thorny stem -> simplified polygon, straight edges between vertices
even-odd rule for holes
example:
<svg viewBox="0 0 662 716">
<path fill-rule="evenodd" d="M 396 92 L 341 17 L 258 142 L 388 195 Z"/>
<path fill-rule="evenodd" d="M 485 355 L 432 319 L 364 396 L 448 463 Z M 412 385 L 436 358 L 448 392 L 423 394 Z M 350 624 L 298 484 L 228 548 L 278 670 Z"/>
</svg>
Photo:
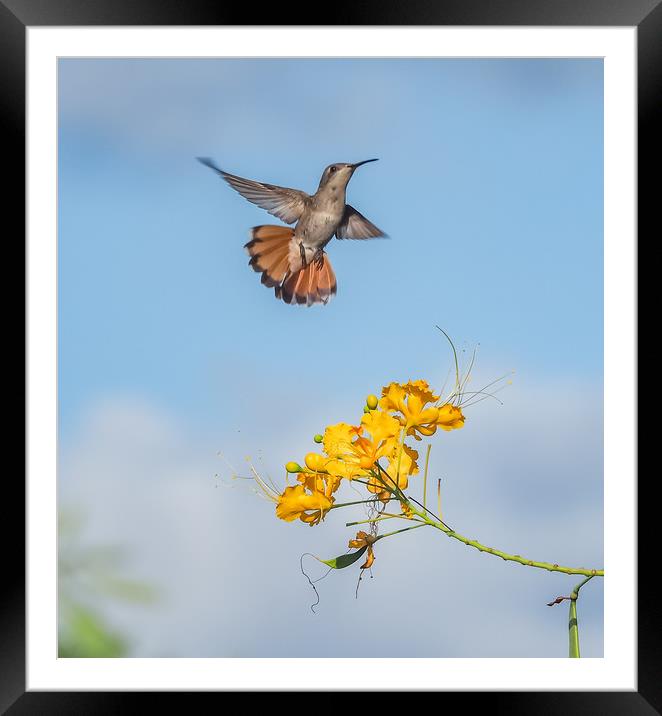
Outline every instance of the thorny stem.
<svg viewBox="0 0 662 716">
<path fill-rule="evenodd" d="M 501 558 L 505 561 L 511 561 L 527 566 L 543 569 L 552 572 L 583 575 L 589 578 L 596 576 L 604 576 L 604 570 L 569 567 L 553 563 L 532 560 L 484 545 L 477 540 L 473 540 L 455 531 L 431 513 L 429 509 L 413 498 L 407 498 L 402 491 L 382 468 L 378 461 L 375 465 L 393 485 L 389 486 L 377 473 L 376 478 L 384 485 L 385 490 L 395 496 L 388 500 L 398 500 L 405 505 L 420 519 L 421 523 L 410 529 L 427 525 L 439 530 L 448 536 L 476 549 Z M 333 506 L 338 507 L 353 504 L 361 504 L 370 500 Z M 575 588 L 575 593 L 586 583 L 587 579 Z M 416 505 L 423 509 L 417 509 Z"/>
<path fill-rule="evenodd" d="M 590 579 L 595 576 L 604 576 L 604 570 L 590 569 L 563 566 L 546 562 L 530 560 L 518 555 L 510 554 L 484 545 L 476 540 L 472 540 L 447 527 L 441 522 L 433 519 L 424 511 L 416 508 L 411 501 L 407 501 L 408 508 L 427 525 L 434 527 L 448 536 L 457 540 L 480 551 L 500 557 L 505 561 L 511 561 L 527 566 L 543 569 L 552 572 L 558 572 L 568 574 L 577 574 L 586 576 Z M 575 588 L 576 592 L 589 580 L 585 580 Z"/>
</svg>

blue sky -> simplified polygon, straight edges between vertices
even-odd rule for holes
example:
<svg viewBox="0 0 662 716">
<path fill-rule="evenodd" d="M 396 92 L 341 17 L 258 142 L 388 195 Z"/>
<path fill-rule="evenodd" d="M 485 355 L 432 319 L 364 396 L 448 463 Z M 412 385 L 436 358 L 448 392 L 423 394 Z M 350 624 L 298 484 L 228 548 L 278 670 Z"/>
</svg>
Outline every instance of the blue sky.
<svg viewBox="0 0 662 716">
<path fill-rule="evenodd" d="M 480 523 L 484 538 L 540 547 L 543 559 L 566 549 L 568 561 L 602 560 L 602 322 L 603 166 L 602 61 L 593 60 L 65 60 L 59 62 L 59 257 L 58 274 L 60 495 L 89 511 L 92 538 L 131 543 L 138 568 L 155 569 L 155 547 L 144 538 L 144 501 L 155 495 L 157 473 L 179 496 L 170 507 L 149 511 L 152 531 L 166 530 L 171 510 L 191 499 L 186 530 L 202 508 L 211 531 L 218 520 L 230 520 L 235 499 L 292 569 L 288 596 L 310 597 L 297 578 L 298 558 L 325 529 L 331 554 L 344 544 L 346 530 L 278 524 L 262 503 L 244 499 L 243 491 L 218 489 L 218 450 L 239 464 L 246 454 L 261 455 L 269 471 L 310 449 L 310 436 L 332 422 L 352 420 L 365 395 L 389 381 L 422 377 L 439 386 L 452 360 L 437 323 L 468 351 L 480 343 L 476 384 L 515 369 L 514 384 L 501 395 L 505 405 L 485 401 L 474 408 L 463 431 L 440 437 L 449 496 L 467 530 Z M 250 226 L 278 221 L 244 200 L 194 157 L 211 156 L 228 172 L 313 192 L 324 167 L 331 162 L 381 158 L 357 171 L 348 188 L 348 201 L 389 234 L 389 240 L 332 242 L 327 249 L 338 279 L 338 295 L 326 306 L 306 309 L 277 302 L 248 266 L 244 246 Z M 225 655 L 222 638 L 209 636 L 219 615 L 198 605 L 200 639 L 154 644 L 142 619 L 117 614 L 136 635 L 136 653 L 162 650 L 190 655 Z M 201 569 L 175 581 L 191 585 L 163 608 L 162 619 L 184 619 L 198 593 L 211 590 L 204 567 L 210 559 L 223 560 L 221 544 L 211 557 L 196 524 Z M 477 636 L 464 642 L 467 655 L 555 655 L 557 624 L 545 642 L 525 640 L 506 648 L 495 633 L 489 647 Z M 310 643 L 303 630 L 290 655 L 356 655 L 362 645 L 329 639 L 323 649 Z M 552 599 L 568 585 L 547 575 L 515 575 L 512 589 L 520 578 Z M 601 586 L 585 597 L 595 620 L 589 650 L 601 654 Z M 352 585 L 342 578 L 343 618 L 359 619 Z M 467 590 L 484 576 L 453 550 Z M 242 656 L 280 654 L 276 632 Z M 407 558 L 404 553 L 380 574 L 387 589 Z M 420 655 L 452 655 L 457 646 L 417 645 Z M 176 588 L 165 566 L 151 575 L 167 592 Z M 262 587 L 268 581 L 272 556 L 263 545 Z M 498 564 L 484 567 L 498 581 L 513 573 Z M 388 655 L 410 655 L 411 645 L 395 641 Z M 555 617 L 535 612 L 531 628 L 545 630 L 538 621 Z M 480 602 L 466 607 L 468 616 L 486 607 Z M 573 533 L 582 534 L 581 557 Z M 377 595 L 379 583 L 361 587 Z M 234 608 L 248 599 L 238 592 Z M 135 528 L 126 521 L 135 509 Z"/>
</svg>

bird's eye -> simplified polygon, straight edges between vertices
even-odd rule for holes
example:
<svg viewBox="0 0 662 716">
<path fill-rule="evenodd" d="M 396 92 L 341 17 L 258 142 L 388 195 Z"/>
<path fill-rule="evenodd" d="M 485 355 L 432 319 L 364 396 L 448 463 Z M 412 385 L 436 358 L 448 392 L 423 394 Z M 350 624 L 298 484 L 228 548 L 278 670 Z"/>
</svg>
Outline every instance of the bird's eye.
<svg viewBox="0 0 662 716">
<path fill-rule="evenodd" d="M 331 166 L 330 168 L 330 172 L 335 172 L 337 169 L 337 167 L 335 166 Z"/>
</svg>

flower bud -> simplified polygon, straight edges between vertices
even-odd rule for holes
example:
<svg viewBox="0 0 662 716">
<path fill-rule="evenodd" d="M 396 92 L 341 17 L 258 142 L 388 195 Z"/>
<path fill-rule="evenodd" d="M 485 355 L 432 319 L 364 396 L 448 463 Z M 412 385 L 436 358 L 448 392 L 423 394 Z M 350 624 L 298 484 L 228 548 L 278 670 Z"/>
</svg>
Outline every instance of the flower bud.
<svg viewBox="0 0 662 716">
<path fill-rule="evenodd" d="M 316 434 L 313 439 L 314 441 L 314 442 L 319 444 L 323 442 L 323 436 L 320 434 Z"/>
<path fill-rule="evenodd" d="M 366 402 L 366 406 L 371 410 L 372 410 L 376 409 L 378 404 L 378 400 L 377 396 L 371 394 L 367 396 Z"/>
<path fill-rule="evenodd" d="M 305 457 L 305 461 L 306 467 L 311 470 L 318 472 L 324 470 L 325 460 L 323 456 L 316 453 L 310 452 Z"/>
<path fill-rule="evenodd" d="M 302 471 L 302 468 L 297 462 L 291 461 L 287 463 L 286 462 L 285 468 L 288 473 L 297 473 Z"/>
</svg>

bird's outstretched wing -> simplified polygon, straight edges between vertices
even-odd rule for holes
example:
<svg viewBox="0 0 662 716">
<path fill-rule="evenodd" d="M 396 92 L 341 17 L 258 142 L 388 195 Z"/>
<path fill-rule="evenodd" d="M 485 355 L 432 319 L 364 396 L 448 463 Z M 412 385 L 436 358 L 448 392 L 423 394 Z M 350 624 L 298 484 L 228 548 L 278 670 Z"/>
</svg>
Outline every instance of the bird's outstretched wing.
<svg viewBox="0 0 662 716">
<path fill-rule="evenodd" d="M 288 224 L 293 224 L 300 218 L 305 208 L 309 195 L 302 191 L 247 179 L 228 173 L 219 168 L 211 159 L 198 157 L 198 161 L 220 174 L 233 188 L 245 198 Z"/>
<path fill-rule="evenodd" d="M 360 240 L 387 236 L 386 234 L 350 205 L 346 204 L 345 211 L 342 220 L 336 231 L 336 237 L 339 239 L 355 239 Z"/>
</svg>

